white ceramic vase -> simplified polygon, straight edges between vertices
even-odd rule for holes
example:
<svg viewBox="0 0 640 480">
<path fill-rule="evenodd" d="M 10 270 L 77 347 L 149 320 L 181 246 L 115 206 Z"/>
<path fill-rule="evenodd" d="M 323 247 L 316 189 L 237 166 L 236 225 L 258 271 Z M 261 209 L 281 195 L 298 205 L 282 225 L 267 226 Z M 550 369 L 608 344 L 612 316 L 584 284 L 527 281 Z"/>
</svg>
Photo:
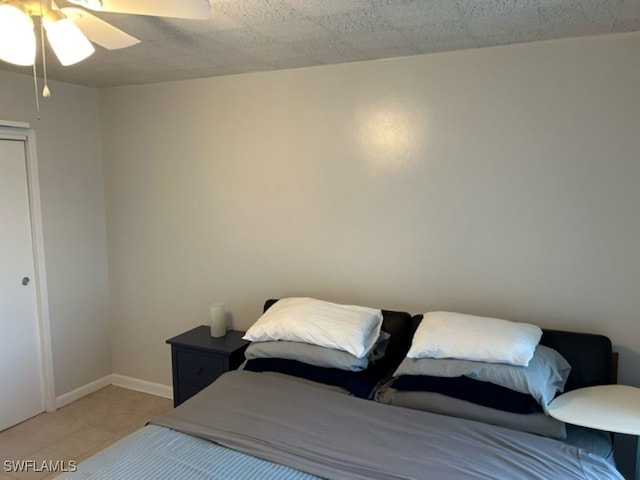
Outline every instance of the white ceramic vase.
<svg viewBox="0 0 640 480">
<path fill-rule="evenodd" d="M 224 304 L 220 303 L 212 303 L 209 307 L 209 313 L 211 336 L 214 337 L 224 337 L 226 334 L 226 326 L 225 309 Z"/>
</svg>

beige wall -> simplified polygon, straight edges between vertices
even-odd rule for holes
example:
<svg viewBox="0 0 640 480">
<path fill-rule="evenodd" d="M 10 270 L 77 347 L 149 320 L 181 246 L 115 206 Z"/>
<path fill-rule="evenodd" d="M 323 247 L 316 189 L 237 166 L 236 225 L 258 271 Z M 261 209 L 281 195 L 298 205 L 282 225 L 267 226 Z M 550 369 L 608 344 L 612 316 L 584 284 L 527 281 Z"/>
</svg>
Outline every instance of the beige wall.
<svg viewBox="0 0 640 480">
<path fill-rule="evenodd" d="M 37 120 L 32 77 L 0 71 L 0 119 L 30 123 L 36 134 L 43 222 L 54 374 L 57 396 L 112 373 L 108 308 L 105 209 L 97 90 L 51 82 L 52 97 L 42 101 L 41 119 Z"/>
<path fill-rule="evenodd" d="M 106 187 L 114 372 L 165 384 L 170 384 L 170 355 L 164 339 L 207 321 L 207 303 L 222 300 L 228 307 L 238 328 L 247 328 L 259 315 L 263 300 L 271 296 L 310 295 L 330 300 L 420 312 L 446 309 L 609 335 L 621 353 L 621 381 L 640 385 L 640 294 L 640 187 L 640 55 L 640 34 L 626 34 L 341 65 L 101 90 L 100 103 Z"/>
</svg>

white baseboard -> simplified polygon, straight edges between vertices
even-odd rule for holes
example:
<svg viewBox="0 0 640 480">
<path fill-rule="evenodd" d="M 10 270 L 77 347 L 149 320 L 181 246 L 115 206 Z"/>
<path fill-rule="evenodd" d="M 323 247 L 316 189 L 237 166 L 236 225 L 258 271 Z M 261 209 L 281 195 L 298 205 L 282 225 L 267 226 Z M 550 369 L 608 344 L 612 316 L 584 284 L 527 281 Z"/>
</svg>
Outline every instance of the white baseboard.
<svg viewBox="0 0 640 480">
<path fill-rule="evenodd" d="M 135 378 L 116 374 L 110 374 L 76 389 L 72 391 L 56 397 L 56 408 L 60 408 L 72 402 L 112 384 L 116 386 L 154 395 L 169 399 L 173 399 L 173 390 L 172 386 L 164 385 Z"/>
<path fill-rule="evenodd" d="M 172 386 L 165 385 L 117 374 L 112 374 L 112 384 L 116 386 L 138 391 L 170 399 L 173 399 L 173 390 Z"/>
<path fill-rule="evenodd" d="M 105 387 L 112 384 L 112 374 L 108 375 L 69 392 L 56 397 L 56 401 L 55 402 L 56 408 L 60 408 L 70 403 Z"/>
</svg>

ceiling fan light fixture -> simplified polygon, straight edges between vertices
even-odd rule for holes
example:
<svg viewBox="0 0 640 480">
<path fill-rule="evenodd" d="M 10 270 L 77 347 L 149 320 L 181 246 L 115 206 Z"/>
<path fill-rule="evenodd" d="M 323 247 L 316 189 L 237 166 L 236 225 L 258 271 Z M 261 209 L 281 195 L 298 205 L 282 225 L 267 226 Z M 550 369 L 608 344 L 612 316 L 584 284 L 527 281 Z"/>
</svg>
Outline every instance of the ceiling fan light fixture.
<svg viewBox="0 0 640 480">
<path fill-rule="evenodd" d="M 47 38 L 54 52 L 63 66 L 72 65 L 85 59 L 94 53 L 95 49 L 91 43 L 76 25 L 72 22 L 60 11 L 51 10 L 46 12 L 43 18 L 44 26 L 47 34 Z"/>
<path fill-rule="evenodd" d="M 0 59 L 13 64 L 23 66 L 30 66 L 34 64 L 36 53 L 36 40 L 33 22 L 26 9 L 21 3 L 11 0 L 0 1 Z"/>
</svg>

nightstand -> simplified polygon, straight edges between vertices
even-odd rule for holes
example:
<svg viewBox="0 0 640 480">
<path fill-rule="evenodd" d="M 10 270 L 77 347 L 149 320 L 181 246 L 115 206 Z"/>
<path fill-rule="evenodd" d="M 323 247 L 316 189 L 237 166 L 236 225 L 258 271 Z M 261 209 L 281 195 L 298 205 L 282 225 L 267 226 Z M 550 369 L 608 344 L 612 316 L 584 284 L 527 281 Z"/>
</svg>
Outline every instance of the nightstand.
<svg viewBox="0 0 640 480">
<path fill-rule="evenodd" d="M 171 345 L 174 407 L 176 407 L 210 384 L 223 373 L 238 368 L 244 360 L 244 352 L 249 343 L 241 338 L 245 332 L 232 330 L 228 331 L 225 337 L 211 338 L 209 325 L 202 325 L 165 341 Z"/>
</svg>

